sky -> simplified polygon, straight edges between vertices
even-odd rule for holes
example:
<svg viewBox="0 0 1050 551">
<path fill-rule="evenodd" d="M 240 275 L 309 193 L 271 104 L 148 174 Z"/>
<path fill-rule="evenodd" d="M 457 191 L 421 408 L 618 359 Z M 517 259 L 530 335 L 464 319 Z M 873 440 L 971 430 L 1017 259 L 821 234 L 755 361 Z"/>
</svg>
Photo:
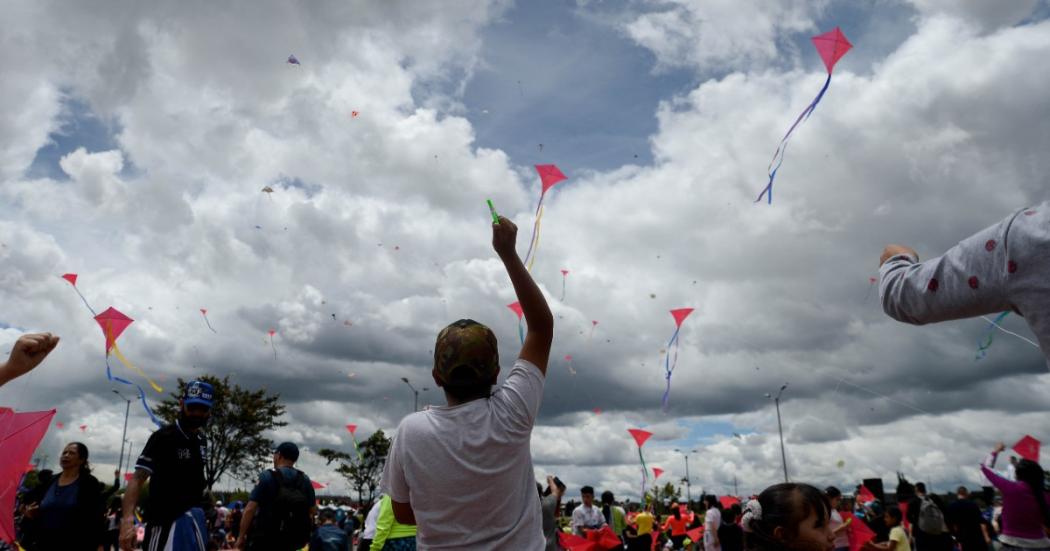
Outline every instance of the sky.
<svg viewBox="0 0 1050 551">
<path fill-rule="evenodd" d="M 61 274 L 78 273 L 78 288 L 97 311 L 112 306 L 136 320 L 118 341 L 125 355 L 164 386 L 205 373 L 281 394 L 288 425 L 269 436 L 304 446 L 300 467 L 338 494 L 347 487 L 315 451 L 353 446 L 343 425 L 355 423 L 362 438 L 380 429 L 390 434 L 413 407 L 412 383 L 424 405 L 444 403 L 430 376 L 433 342 L 440 328 L 460 318 L 474 318 L 496 331 L 505 373 L 519 350 L 512 287 L 491 247 L 486 197 L 519 226 L 518 249 L 525 254 L 541 185 L 532 165 L 555 162 L 569 178 L 548 193 L 534 271 L 555 313 L 556 335 L 532 449 L 537 477 L 556 473 L 575 493 L 584 483 L 637 499 L 641 475 L 629 427 L 651 430 L 645 461 L 680 486 L 688 470 L 692 492 L 753 494 L 783 478 L 773 394 L 787 382 L 780 404 L 790 479 L 850 489 L 863 478 L 882 477 L 891 488 L 899 471 L 940 491 L 983 484 L 976 465 L 998 440 L 1011 444 L 1027 433 L 1046 441 L 1050 375 L 1040 350 L 1000 332 L 984 360 L 974 355 L 988 324 L 979 318 L 913 328 L 887 318 L 870 283 L 885 243 L 907 243 L 927 259 L 1018 209 L 1044 201 L 1049 147 L 1050 9 L 1046 3 L 926 0 L 820 1 L 717 0 L 364 2 L 184 2 L 177 5 L 75 4 L 36 0 L 12 2 L 5 11 L 16 24 L 0 29 L 1 96 L 6 106 L 0 120 L 0 353 L 24 331 L 54 331 L 63 341 L 42 368 L 0 390 L 0 406 L 59 412 L 37 455 L 53 467 L 64 442 L 85 441 L 99 473 L 113 472 L 120 453 L 124 406 L 105 377 L 104 340 L 91 315 Z M 752 202 L 767 182 L 767 163 L 785 129 L 820 89 L 827 74 L 808 38 L 839 26 L 855 46 L 838 64 L 824 101 L 794 135 L 770 204 Z M 683 325 L 667 411 L 661 410 L 668 340 L 675 328 L 669 309 L 696 308 Z M 137 452 L 153 429 L 143 410 L 132 405 L 127 438 Z M 1023 320 L 1008 315 L 1004 327 L 1031 339 Z"/>
</svg>

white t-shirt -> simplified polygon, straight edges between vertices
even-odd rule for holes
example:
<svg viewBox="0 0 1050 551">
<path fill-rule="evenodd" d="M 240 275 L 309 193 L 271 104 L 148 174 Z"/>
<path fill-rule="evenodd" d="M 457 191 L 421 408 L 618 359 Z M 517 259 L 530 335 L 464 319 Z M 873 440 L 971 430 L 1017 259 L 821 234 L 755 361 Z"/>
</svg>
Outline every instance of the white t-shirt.
<svg viewBox="0 0 1050 551">
<path fill-rule="evenodd" d="M 581 529 L 586 528 L 590 529 L 599 528 L 606 523 L 604 516 L 600 508 L 596 506 L 587 507 L 586 505 L 582 504 L 573 509 L 571 521 L 571 526 L 574 532 L 579 533 Z"/>
<path fill-rule="evenodd" d="M 704 547 L 706 551 L 716 551 L 720 549 L 720 544 L 716 546 L 715 541 L 717 537 L 718 529 L 721 525 L 722 519 L 720 510 L 715 507 L 711 507 L 705 512 L 704 523 L 705 528 L 703 537 Z"/>
<path fill-rule="evenodd" d="M 377 530 L 377 521 L 381 503 L 382 501 L 382 495 L 379 495 L 366 516 L 363 531 L 361 535 L 362 539 L 373 539 Z"/>
<path fill-rule="evenodd" d="M 490 398 L 474 400 L 457 406 L 442 406 L 411 414 L 402 420 L 389 452 L 383 476 L 382 488 L 394 501 L 411 504 L 417 523 L 417 545 L 420 550 L 439 549 L 480 550 L 510 549 L 542 551 L 545 547 L 541 514 L 530 450 L 530 437 L 542 400 L 544 376 L 536 366 L 518 358 L 504 384 Z"/>
</svg>

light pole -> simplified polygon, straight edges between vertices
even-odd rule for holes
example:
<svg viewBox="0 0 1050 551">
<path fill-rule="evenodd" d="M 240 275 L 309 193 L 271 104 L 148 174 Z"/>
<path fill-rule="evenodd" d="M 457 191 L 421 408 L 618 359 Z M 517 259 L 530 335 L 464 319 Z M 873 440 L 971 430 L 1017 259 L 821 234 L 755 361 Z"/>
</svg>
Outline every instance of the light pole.
<svg viewBox="0 0 1050 551">
<path fill-rule="evenodd" d="M 122 444 L 119 461 L 118 462 L 118 476 L 117 478 L 118 486 L 123 472 L 124 450 L 124 446 L 126 439 L 128 418 L 130 407 L 131 399 L 127 398 L 117 390 L 112 389 L 112 392 L 117 395 L 126 402 L 126 407 L 123 432 L 122 437 Z"/>
<path fill-rule="evenodd" d="M 779 406 L 779 401 L 784 390 L 788 387 L 788 383 L 786 381 L 780 388 L 775 397 L 770 393 L 766 393 L 766 397 L 774 400 L 776 408 L 781 451 L 784 476 L 785 483 L 789 482 L 786 461 L 786 455 L 784 445 L 781 417 Z"/>
<path fill-rule="evenodd" d="M 687 503 L 691 503 L 691 483 L 689 471 L 689 453 L 697 453 L 696 449 L 691 450 L 687 453 L 682 451 L 678 449 L 674 449 L 675 452 L 682 453 L 685 459 L 686 473 L 685 482 L 687 490 Z"/>
<path fill-rule="evenodd" d="M 414 412 L 418 412 L 418 404 L 419 392 L 409 381 L 406 376 L 401 378 L 401 379 L 412 391 L 414 395 Z M 421 390 L 428 391 L 428 388 L 425 387 Z"/>
</svg>

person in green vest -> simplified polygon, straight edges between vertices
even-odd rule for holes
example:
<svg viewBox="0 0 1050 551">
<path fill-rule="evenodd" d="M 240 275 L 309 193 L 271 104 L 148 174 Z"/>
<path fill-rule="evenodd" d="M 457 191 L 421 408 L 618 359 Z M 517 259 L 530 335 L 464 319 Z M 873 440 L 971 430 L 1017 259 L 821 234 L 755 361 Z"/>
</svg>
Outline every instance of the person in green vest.
<svg viewBox="0 0 1050 551">
<path fill-rule="evenodd" d="M 602 512 L 607 524 L 621 541 L 624 541 L 623 533 L 627 525 L 625 512 L 623 508 L 615 504 L 614 494 L 610 491 L 604 491 L 601 497 Z"/>
<path fill-rule="evenodd" d="M 375 534 L 372 540 L 370 551 L 415 551 L 417 529 L 415 525 L 399 524 L 395 518 L 390 496 L 384 494 L 380 502 Z"/>
</svg>

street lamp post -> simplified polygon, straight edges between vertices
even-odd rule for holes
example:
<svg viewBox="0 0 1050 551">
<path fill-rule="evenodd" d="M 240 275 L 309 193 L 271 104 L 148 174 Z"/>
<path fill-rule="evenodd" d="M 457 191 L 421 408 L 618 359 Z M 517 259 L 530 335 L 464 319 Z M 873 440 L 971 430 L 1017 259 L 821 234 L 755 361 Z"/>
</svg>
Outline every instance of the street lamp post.
<svg viewBox="0 0 1050 551">
<path fill-rule="evenodd" d="M 112 389 L 112 392 L 117 395 L 126 402 L 126 407 L 123 432 L 122 437 L 122 444 L 119 461 L 118 462 L 118 485 L 120 482 L 120 477 L 123 472 L 124 451 L 125 451 L 124 445 L 126 441 L 127 427 L 128 419 L 130 408 L 131 399 L 127 398 L 117 390 Z"/>
<path fill-rule="evenodd" d="M 416 412 L 418 411 L 418 404 L 419 392 L 409 381 L 406 376 L 401 378 L 401 379 L 412 391 L 414 395 L 414 407 L 413 411 Z M 427 391 L 429 390 L 426 386 L 421 391 Z"/>
<path fill-rule="evenodd" d="M 788 387 L 788 383 L 783 383 L 775 397 L 771 393 L 767 393 L 765 396 L 774 400 L 776 408 L 781 451 L 784 477 L 785 482 L 789 482 L 788 472 L 786 462 L 786 455 L 785 451 L 782 426 L 781 415 L 779 407 L 779 401 L 784 390 Z"/>
<path fill-rule="evenodd" d="M 691 481 L 689 471 L 689 453 L 697 453 L 696 449 L 691 450 L 687 453 L 682 451 L 678 449 L 674 449 L 675 452 L 683 453 L 685 459 L 686 473 L 685 482 L 687 490 L 687 503 L 691 501 Z"/>
</svg>

